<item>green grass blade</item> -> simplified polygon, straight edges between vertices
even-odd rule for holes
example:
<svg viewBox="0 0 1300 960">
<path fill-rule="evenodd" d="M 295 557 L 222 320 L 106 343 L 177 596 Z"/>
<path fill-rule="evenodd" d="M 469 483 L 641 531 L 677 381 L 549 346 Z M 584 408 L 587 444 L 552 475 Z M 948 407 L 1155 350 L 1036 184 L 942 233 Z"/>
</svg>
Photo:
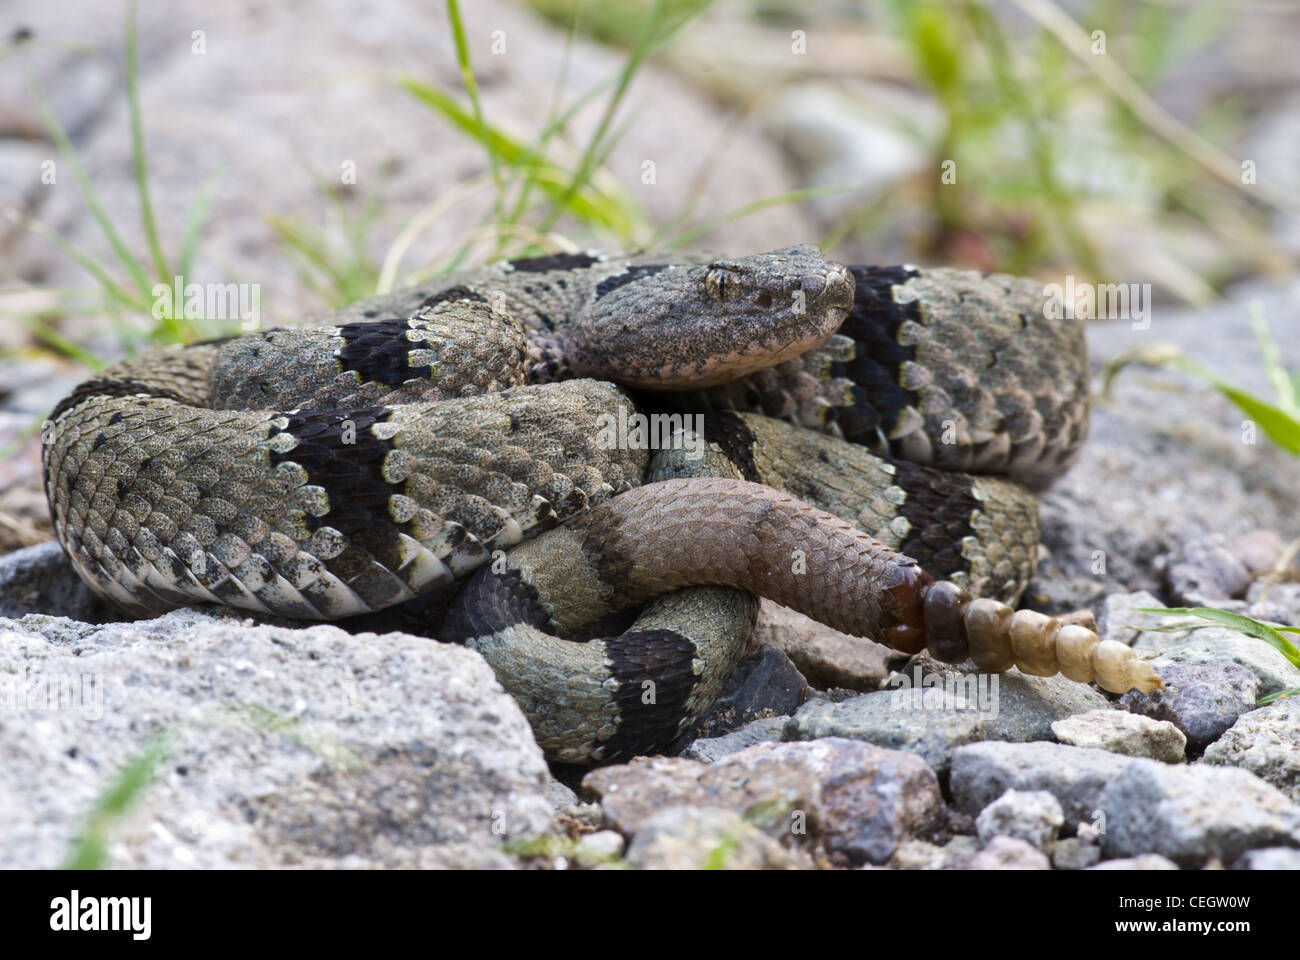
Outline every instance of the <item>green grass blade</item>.
<svg viewBox="0 0 1300 960">
<path fill-rule="evenodd" d="M 614 90 L 606 104 L 605 109 L 570 181 L 538 228 L 541 233 L 549 232 L 566 210 L 570 198 L 586 185 L 599 164 L 598 158 L 608 153 L 610 147 L 605 144 L 607 134 L 634 76 L 647 58 L 681 29 L 685 24 L 705 10 L 710 4 L 710 0 L 688 5 L 678 20 L 664 29 L 666 5 L 664 0 L 656 0 L 655 4 L 640 22 Z"/>
<path fill-rule="evenodd" d="M 129 0 L 127 7 L 126 52 L 125 76 L 135 182 L 140 203 L 142 223 L 152 258 L 155 273 L 161 283 L 170 283 L 172 279 L 161 245 L 149 193 L 147 159 L 139 100 L 139 71 L 137 13 L 135 0 Z"/>
<path fill-rule="evenodd" d="M 1260 302 L 1254 299 L 1249 306 L 1251 323 L 1269 379 L 1275 390 L 1278 406 L 1293 418 L 1300 416 L 1300 406 L 1297 402 L 1296 384 L 1282 362 L 1278 345 L 1272 336 Z"/>
<path fill-rule="evenodd" d="M 1198 377 L 1211 385 L 1249 417 L 1279 446 L 1293 455 L 1300 455 L 1300 420 L 1287 411 L 1235 386 L 1207 368 L 1179 354 L 1171 359 L 1172 364 Z"/>
<path fill-rule="evenodd" d="M 89 816 L 66 865 L 65 869 L 102 869 L 106 863 L 106 849 L 109 831 L 124 816 L 152 782 L 156 768 L 162 763 L 170 752 L 170 738 L 164 730 L 150 738 L 141 751 L 122 768 L 105 793 L 101 795 Z"/>
<path fill-rule="evenodd" d="M 105 364 L 96 356 L 63 334 L 45 320 L 41 314 L 24 314 L 17 319 L 34 335 L 56 350 L 78 361 L 93 371 L 101 369 Z"/>
<path fill-rule="evenodd" d="M 491 141 L 485 137 L 486 126 L 473 69 L 458 0 L 447 0 L 446 4 L 458 62 L 464 85 L 472 107 L 474 119 L 482 142 L 487 149 L 494 184 L 496 188 L 495 211 L 497 219 L 500 220 L 503 186 L 500 170 L 500 157 L 494 149 Z"/>
<path fill-rule="evenodd" d="M 189 277 L 197 247 L 198 238 L 203 226 L 206 222 L 218 185 L 224 174 L 223 170 L 217 170 L 205 180 L 187 216 L 177 263 L 177 274 L 185 278 Z"/>
<path fill-rule="evenodd" d="M 60 154 L 71 169 L 74 180 L 84 201 L 119 260 L 130 275 L 142 299 L 148 301 L 151 297 L 151 286 L 148 281 L 143 266 L 128 249 L 107 215 L 70 141 L 38 87 L 32 85 L 31 95 L 44 123 Z"/>
<path fill-rule="evenodd" d="M 538 156 L 545 155 L 551 139 L 561 128 L 559 108 L 570 70 L 580 8 L 574 4 L 567 22 L 564 47 L 548 104 L 546 120 L 541 131 L 530 148 L 531 153 Z M 508 223 L 517 225 L 527 207 L 536 183 L 530 176 L 524 176 L 515 204 L 507 216 Z M 503 252 L 499 246 L 497 253 Z"/>
<path fill-rule="evenodd" d="M 1134 363 L 1177 368 L 1202 380 L 1218 391 L 1257 424 L 1273 442 L 1293 455 L 1300 455 L 1300 410 L 1292 412 L 1235 386 L 1208 368 L 1187 357 L 1180 349 L 1164 346 L 1127 351 L 1110 361 L 1103 373 L 1103 395 L 1109 396 L 1113 381 L 1123 368 Z"/>
<path fill-rule="evenodd" d="M 135 299 L 109 276 L 106 270 L 92 257 L 56 231 L 37 219 L 16 211 L 11 211 L 11 218 L 21 223 L 28 229 L 45 237 L 59 247 L 62 252 L 93 276 L 110 298 L 129 310 L 148 313 L 152 298 L 151 288 L 145 292 L 149 299 L 144 301 Z"/>
<path fill-rule="evenodd" d="M 395 81 L 414 97 L 432 108 L 464 133 L 491 145 L 491 149 L 509 165 L 527 169 L 538 186 L 554 203 L 561 204 L 564 210 L 582 222 L 621 232 L 627 222 L 626 214 L 617 203 L 595 190 L 590 189 L 570 195 L 567 189 L 572 176 L 548 161 L 514 138 L 485 123 L 481 129 L 472 116 L 451 97 L 439 90 L 410 77 L 402 76 Z"/>
<path fill-rule="evenodd" d="M 1204 607 L 1192 608 L 1135 608 L 1140 612 L 1172 616 L 1194 617 L 1221 625 L 1264 641 L 1276 649 L 1293 664 L 1300 668 L 1300 651 L 1276 629 L 1270 625 L 1233 612 Z"/>
<path fill-rule="evenodd" d="M 306 266 L 313 268 L 325 279 L 324 283 L 310 272 L 302 272 L 302 279 L 322 301 L 328 304 L 342 306 L 347 302 L 348 281 L 343 271 L 335 265 L 326 251 L 323 238 L 313 238 L 306 227 L 278 215 L 271 215 L 266 219 L 280 241 L 301 257 Z"/>
<path fill-rule="evenodd" d="M 963 7 L 976 33 L 988 48 L 994 77 L 1006 105 L 1022 122 L 1029 140 L 1030 168 L 1035 178 L 1036 191 L 1052 212 L 1052 218 L 1074 257 L 1091 276 L 1101 276 L 1102 268 L 1096 250 L 1078 219 L 1076 199 L 1057 176 L 1057 148 L 1054 138 L 1046 130 L 1035 107 L 1031 89 L 1021 81 L 1012 66 L 1013 56 L 1009 43 L 996 17 L 985 6 L 967 1 Z"/>
<path fill-rule="evenodd" d="M 1288 698 L 1293 696 L 1300 695 L 1300 688 L 1291 688 L 1286 690 L 1280 691 L 1262 698 L 1257 701 L 1257 706 L 1265 706 L 1282 699 Z"/>
</svg>

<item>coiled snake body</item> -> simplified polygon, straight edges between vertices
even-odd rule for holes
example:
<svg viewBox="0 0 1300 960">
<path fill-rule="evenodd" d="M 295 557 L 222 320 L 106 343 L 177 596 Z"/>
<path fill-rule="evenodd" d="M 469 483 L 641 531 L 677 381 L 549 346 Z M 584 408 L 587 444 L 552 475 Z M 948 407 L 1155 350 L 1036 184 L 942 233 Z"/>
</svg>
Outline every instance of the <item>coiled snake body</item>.
<svg viewBox="0 0 1300 960">
<path fill-rule="evenodd" d="M 336 619 L 393 607 L 466 579 L 437 634 L 477 648 L 521 704 L 548 756 L 573 763 L 606 760 L 665 746 L 705 711 L 749 643 L 759 593 L 853 634 L 989 669 L 1064 675 L 1119 691 L 1161 682 L 1128 648 L 1035 613 L 1011 611 L 1031 574 L 1037 543 L 1036 507 L 1031 492 L 1066 468 L 1086 433 L 1087 389 L 1082 333 L 1069 321 L 1047 319 L 1037 284 L 971 272 L 838 266 L 807 246 L 728 261 L 564 254 L 492 265 L 344 309 L 301 329 L 275 330 L 132 358 L 80 386 L 56 408 L 44 466 L 56 531 L 80 576 L 126 611 L 145 615 L 207 601 L 291 618 Z"/>
</svg>

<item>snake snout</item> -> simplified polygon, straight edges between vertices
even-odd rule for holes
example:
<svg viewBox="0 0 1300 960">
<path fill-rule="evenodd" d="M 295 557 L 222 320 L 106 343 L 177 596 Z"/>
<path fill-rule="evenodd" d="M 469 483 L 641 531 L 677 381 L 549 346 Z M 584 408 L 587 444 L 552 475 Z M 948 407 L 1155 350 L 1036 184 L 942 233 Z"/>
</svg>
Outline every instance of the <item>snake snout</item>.
<svg viewBox="0 0 1300 960">
<path fill-rule="evenodd" d="M 838 306 L 847 310 L 852 304 L 854 293 L 854 281 L 847 268 L 838 267 L 824 273 L 811 273 L 800 278 L 798 282 L 799 287 L 810 300 L 816 302 L 818 306 L 833 307 Z"/>
</svg>

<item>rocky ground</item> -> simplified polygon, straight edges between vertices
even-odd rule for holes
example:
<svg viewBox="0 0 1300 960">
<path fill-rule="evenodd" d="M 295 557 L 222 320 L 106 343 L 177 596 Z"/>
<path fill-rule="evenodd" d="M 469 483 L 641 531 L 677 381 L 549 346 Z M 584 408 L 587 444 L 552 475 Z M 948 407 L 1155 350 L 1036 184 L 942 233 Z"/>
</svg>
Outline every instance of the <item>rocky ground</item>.
<svg viewBox="0 0 1300 960">
<path fill-rule="evenodd" d="M 1106 637 L 1133 645 L 1166 678 L 1167 691 L 1116 697 L 1062 679 L 1006 674 L 971 698 L 899 697 L 898 676 L 955 679 L 966 671 L 840 635 L 781 608 L 765 604 L 760 632 L 764 647 L 743 664 L 701 731 L 680 753 L 587 771 L 548 769 L 522 715 L 475 653 L 400 633 L 353 635 L 335 626 L 264 625 L 216 610 L 181 610 L 153 621 L 119 622 L 79 583 L 55 543 L 40 544 L 0 559 L 0 651 L 9 709 L 0 712 L 0 807 L 10 831 L 6 866 L 52 866 L 64 861 L 103 794 L 133 759 L 156 747 L 153 782 L 111 834 L 107 862 L 117 866 L 637 866 L 1105 869 L 1300 867 L 1300 712 L 1289 699 L 1257 708 L 1257 699 L 1300 685 L 1300 671 L 1265 643 L 1221 626 L 1188 629 L 1187 621 L 1139 609 L 1202 602 L 1300 625 L 1298 584 L 1266 580 L 1294 531 L 1297 494 L 1292 461 L 1266 443 L 1241 444 L 1240 417 L 1215 395 L 1172 376 L 1132 372 L 1095 412 L 1093 436 L 1079 465 L 1044 498 L 1044 555 L 1029 599 L 1047 609 L 1090 608 Z M 1215 358 L 1248 383 L 1255 360 L 1243 303 L 1230 301 L 1209 313 L 1165 318 L 1160 333 Z M 1132 340 L 1132 331 L 1097 327 L 1092 338 L 1095 366 Z M 1289 304 L 1287 291 L 1253 290 L 1278 310 Z"/>
<path fill-rule="evenodd" d="M 1004 674 L 988 698 L 899 697 L 898 679 L 931 676 L 957 684 L 965 671 L 844 636 L 765 603 L 757 652 L 743 664 L 696 736 L 675 754 L 587 771 L 548 768 L 520 712 L 475 653 L 401 633 L 350 633 L 337 626 L 255 622 L 221 610 L 181 610 L 153 621 L 123 622 L 87 592 L 49 537 L 34 443 L 0 466 L 0 538 L 16 551 L 0 558 L 0 818 L 8 826 L 0 867 L 54 867 L 101 840 L 103 862 L 114 867 L 768 867 L 1103 869 L 1300 868 L 1300 709 L 1287 699 L 1259 708 L 1258 699 L 1300 685 L 1300 671 L 1265 643 L 1221 626 L 1200 628 L 1138 608 L 1206 604 L 1300 625 L 1300 572 L 1282 562 L 1300 515 L 1295 460 L 1244 429 L 1239 411 L 1183 375 L 1130 370 L 1098 409 L 1082 461 L 1042 499 L 1043 555 L 1026 603 L 1051 612 L 1091 609 L 1103 633 L 1148 656 L 1168 683 L 1164 693 L 1116 697 L 1063 680 Z M 281 311 L 304 296 L 298 276 L 274 253 L 260 208 L 302 214 L 321 202 L 303 180 L 283 177 L 302 153 L 324 168 L 352 156 L 363 169 L 401 160 L 380 188 L 384 209 L 408 210 L 476 170 L 475 150 L 381 85 L 322 81 L 367 73 L 381 50 L 387 66 L 453 71 L 445 30 L 427 25 L 419 3 L 387 5 L 383 18 L 340 0 L 334 15 L 306 23 L 287 6 L 176 4 L 141 9 L 144 108 L 159 126 L 150 139 L 156 196 L 183 203 L 211 167 L 227 166 L 206 257 L 277 292 Z M 744 124 L 731 131 L 725 158 L 711 152 L 724 115 L 671 76 L 650 69 L 636 81 L 647 108 L 609 160 L 632 183 L 643 156 L 671 157 L 683 167 L 640 198 L 657 220 L 670 216 L 699 164 L 729 171 L 699 191 L 706 216 L 800 184 L 773 140 Z M 75 136 L 118 221 L 132 220 L 118 50 L 92 45 L 121 31 L 119 10 L 90 4 L 77 36 L 92 38 L 91 53 L 53 46 L 31 65 Z M 1124 350 L 1167 340 L 1251 389 L 1264 382 L 1247 310 L 1256 299 L 1279 331 L 1300 305 L 1300 288 L 1276 283 L 1241 286 L 1204 311 L 1156 310 L 1150 330 L 1099 322 L 1088 329 L 1094 370 Z M 535 76 L 552 74 L 563 41 L 508 4 L 475 4 L 475 16 L 502 25 L 519 55 L 497 60 L 480 50 L 489 113 L 522 122 L 543 108 Z M 11 76 L 0 77 L 0 179 L 78 241 L 94 247 L 94 227 L 70 188 L 41 195 L 39 122 Z M 19 436 L 80 374 L 44 359 L 3 367 L 0 443 Z M 812 215 L 782 207 L 709 238 L 719 248 L 765 248 L 817 237 Z M 7 271 L 58 285 L 81 280 L 69 263 L 3 225 Z M 618 66 L 612 54 L 581 41 L 574 55 L 575 87 L 594 82 Z M 427 242 L 435 249 L 478 220 L 474 205 L 451 214 Z M 137 777 L 134 802 L 122 817 L 105 810 L 105 797 Z M 23 1 L 16 17 L 48 35 L 43 5 Z M 208 60 L 189 53 L 189 20 L 208 31 Z M 290 118 L 311 112 L 295 143 L 277 135 Z M 1300 367 L 1300 343 L 1282 343 L 1285 361 Z M 853 137 L 838 159 L 864 155 Z"/>
</svg>

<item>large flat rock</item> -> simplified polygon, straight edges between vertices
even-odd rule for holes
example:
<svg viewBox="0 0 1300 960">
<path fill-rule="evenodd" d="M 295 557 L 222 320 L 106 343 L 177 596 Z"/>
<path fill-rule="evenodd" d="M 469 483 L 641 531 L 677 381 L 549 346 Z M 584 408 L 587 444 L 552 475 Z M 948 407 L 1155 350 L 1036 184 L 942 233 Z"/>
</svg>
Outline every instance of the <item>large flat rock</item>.
<svg viewBox="0 0 1300 960">
<path fill-rule="evenodd" d="M 0 764 L 0 817 L 7 826 L 0 867 L 53 868 L 68 862 L 78 838 L 95 825 L 97 807 L 137 760 L 145 775 L 125 816 L 104 819 L 104 865 L 136 868 L 332 866 L 436 867 L 511 866 L 502 844 L 547 831 L 551 820 L 547 768 L 522 714 L 477 653 L 401 633 L 352 635 L 329 624 L 293 630 L 183 609 L 154 620 L 101 626 L 36 615 L 0 622 Z"/>
</svg>

